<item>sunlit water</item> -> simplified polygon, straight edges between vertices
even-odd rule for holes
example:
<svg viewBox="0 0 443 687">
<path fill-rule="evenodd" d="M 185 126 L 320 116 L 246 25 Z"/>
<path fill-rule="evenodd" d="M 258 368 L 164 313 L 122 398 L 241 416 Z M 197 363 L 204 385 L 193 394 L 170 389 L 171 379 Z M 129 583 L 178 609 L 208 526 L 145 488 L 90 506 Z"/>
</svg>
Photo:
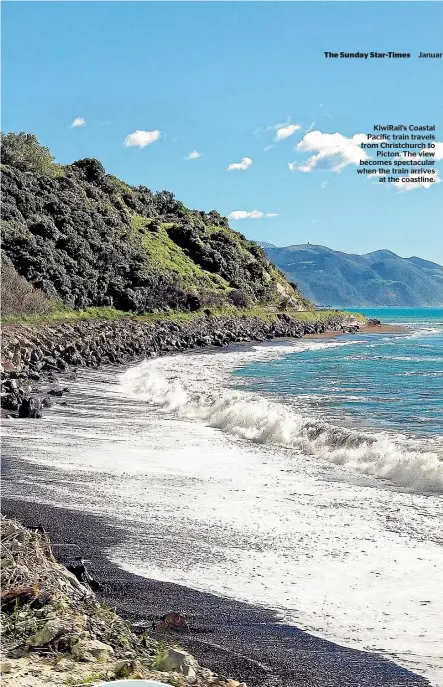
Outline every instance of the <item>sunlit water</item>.
<svg viewBox="0 0 443 687">
<path fill-rule="evenodd" d="M 71 387 L 68 408 L 58 406 L 40 421 L 4 422 L 4 450 L 10 455 L 53 467 L 52 479 L 25 476 L 5 484 L 4 494 L 107 515 L 127 532 L 127 541 L 111 553 L 114 561 L 138 573 L 274 608 L 289 622 L 346 645 L 379 652 L 430 678 L 434 685 L 443 685 L 443 603 L 441 590 L 442 550 L 443 434 L 441 419 L 443 372 L 443 315 L 441 311 L 386 311 L 384 320 L 407 323 L 406 335 L 361 335 L 243 347 L 212 353 L 192 353 L 148 361 L 124 371 L 81 372 Z"/>
</svg>

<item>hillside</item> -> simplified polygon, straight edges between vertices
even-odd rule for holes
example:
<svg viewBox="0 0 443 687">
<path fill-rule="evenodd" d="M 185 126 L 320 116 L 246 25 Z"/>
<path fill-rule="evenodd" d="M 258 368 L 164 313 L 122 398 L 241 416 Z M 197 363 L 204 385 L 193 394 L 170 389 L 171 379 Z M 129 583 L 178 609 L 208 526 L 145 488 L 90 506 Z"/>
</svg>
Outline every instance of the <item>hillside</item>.
<svg viewBox="0 0 443 687">
<path fill-rule="evenodd" d="M 363 255 L 348 254 L 330 249 L 322 246 L 307 244 L 279 247 L 267 243 L 262 245 L 268 256 L 286 275 L 292 281 L 296 282 L 301 291 L 313 302 L 320 305 L 331 305 L 339 307 L 369 307 L 386 306 L 409 307 L 436 307 L 443 306 L 443 266 L 416 257 L 402 258 L 388 250 L 381 250 Z"/>
<path fill-rule="evenodd" d="M 171 310 L 196 311 L 202 308 L 243 308 L 259 305 L 304 309 L 310 305 L 268 260 L 263 249 L 230 228 L 227 220 L 215 211 L 207 212 L 188 209 L 168 191 L 154 193 L 145 186 L 132 187 L 106 172 L 99 160 L 83 159 L 64 166 L 56 164 L 49 150 L 41 146 L 33 135 L 21 133 L 2 136 L 2 215 L 3 265 L 8 285 L 5 295 L 9 315 L 14 309 L 13 296 L 20 290 L 26 290 L 13 270 L 59 306 L 80 309 L 106 306 L 133 313 L 161 312 Z"/>
</svg>

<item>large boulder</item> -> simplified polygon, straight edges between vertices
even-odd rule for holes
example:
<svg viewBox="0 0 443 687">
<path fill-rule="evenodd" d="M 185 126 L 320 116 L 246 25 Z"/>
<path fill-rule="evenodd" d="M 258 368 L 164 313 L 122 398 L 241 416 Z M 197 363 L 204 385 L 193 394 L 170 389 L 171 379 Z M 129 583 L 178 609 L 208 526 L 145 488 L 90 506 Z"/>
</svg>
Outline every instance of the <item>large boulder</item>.
<svg viewBox="0 0 443 687">
<path fill-rule="evenodd" d="M 193 656 L 182 650 L 170 648 L 167 651 L 157 663 L 157 669 L 161 671 L 171 671 L 180 673 L 186 677 L 191 678 L 196 676 L 195 668 L 196 662 Z"/>
</svg>

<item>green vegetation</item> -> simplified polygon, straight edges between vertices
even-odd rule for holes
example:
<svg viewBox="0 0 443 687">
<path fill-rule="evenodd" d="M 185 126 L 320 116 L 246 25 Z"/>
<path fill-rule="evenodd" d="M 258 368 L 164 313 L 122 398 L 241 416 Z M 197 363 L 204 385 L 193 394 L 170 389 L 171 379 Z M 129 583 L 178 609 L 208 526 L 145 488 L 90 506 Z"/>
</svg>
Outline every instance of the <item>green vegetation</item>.
<svg viewBox="0 0 443 687">
<path fill-rule="evenodd" d="M 230 228 L 227 220 L 215 211 L 207 212 L 188 209 L 168 191 L 152 192 L 144 186 L 133 187 L 106 173 L 100 162 L 93 159 L 80 160 L 59 169 L 48 148 L 40 146 L 34 135 L 20 133 L 3 136 L 3 166 L 2 248 L 8 262 L 39 294 L 46 295 L 45 310 L 57 309 L 54 313 L 44 312 L 43 303 L 28 300 L 2 312 L 6 316 L 25 314 L 32 316 L 61 319 L 60 304 L 69 310 L 87 311 L 91 308 L 109 308 L 138 315 L 178 312 L 187 313 L 236 307 L 240 310 L 257 307 L 280 309 L 310 308 L 310 304 L 269 261 L 261 247 Z"/>
<path fill-rule="evenodd" d="M 104 679 L 100 673 L 95 672 L 80 678 L 79 677 L 67 678 L 64 684 L 71 687 L 82 687 L 83 685 L 94 684 Z"/>
<path fill-rule="evenodd" d="M 163 670 L 168 656 L 168 648 L 164 642 L 160 641 L 158 643 L 154 653 L 152 657 L 152 661 L 150 667 L 153 670 Z"/>
<path fill-rule="evenodd" d="M 279 315 L 284 313 L 302 322 L 326 321 L 341 311 L 335 310 L 311 310 L 307 311 L 291 310 L 282 310 L 264 306 L 256 306 L 240 309 L 227 305 L 226 306 L 194 312 L 188 312 L 173 311 L 158 313 L 146 313 L 142 315 L 134 314 L 108 307 L 92 307 L 84 310 L 62 309 L 47 314 L 9 315 L 2 318 L 3 324 L 16 325 L 23 324 L 38 326 L 85 320 L 105 320 L 109 321 L 125 319 L 131 319 L 142 322 L 155 322 L 167 319 L 178 323 L 191 321 L 199 318 L 210 317 L 224 318 L 234 316 L 239 317 L 256 317 L 266 322 L 276 321 Z M 366 319 L 363 315 L 356 313 L 346 313 L 362 322 Z"/>
<path fill-rule="evenodd" d="M 31 171 L 47 175 L 53 177 L 58 177 L 63 176 L 63 167 L 55 163 L 54 158 L 48 148 L 40 145 L 35 135 L 22 132 L 18 133 L 1 134 L 2 164 L 12 166 L 23 171 Z"/>
<path fill-rule="evenodd" d="M 171 274 L 182 284 L 192 288 L 196 283 L 200 286 L 212 289 L 219 287 L 226 289 L 230 287 L 228 283 L 218 275 L 207 272 L 192 260 L 186 254 L 169 236 L 167 230 L 172 227 L 174 223 L 155 223 L 155 220 L 134 214 L 132 222 L 135 231 L 142 235 L 142 244 L 153 267 L 165 275 Z"/>
<path fill-rule="evenodd" d="M 32 610 L 27 606 L 23 607 L 20 605 L 18 600 L 16 600 L 12 613 L 8 614 L 2 614 L 2 633 L 7 636 L 11 637 L 15 640 L 22 640 L 37 631 L 38 626 L 36 617 Z"/>
</svg>

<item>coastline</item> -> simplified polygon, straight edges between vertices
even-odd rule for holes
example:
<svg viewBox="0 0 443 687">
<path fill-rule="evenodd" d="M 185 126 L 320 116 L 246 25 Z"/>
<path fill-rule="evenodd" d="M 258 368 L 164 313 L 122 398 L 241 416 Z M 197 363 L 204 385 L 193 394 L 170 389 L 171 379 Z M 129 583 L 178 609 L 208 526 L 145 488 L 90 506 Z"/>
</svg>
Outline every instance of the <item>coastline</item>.
<svg viewBox="0 0 443 687">
<path fill-rule="evenodd" d="M 4 327 L 2 333 L 2 391 L 1 398 L 2 414 L 8 411 L 19 412 L 11 417 L 27 418 L 41 418 L 44 405 L 50 405 L 49 399 L 42 399 L 34 393 L 35 381 L 41 389 L 41 382 L 55 382 L 55 376 L 66 371 L 84 367 L 96 369 L 103 365 L 131 363 L 140 359 L 199 349 L 223 348 L 238 343 L 270 341 L 276 339 L 301 338 L 306 335 L 329 332 L 348 333 L 357 333 L 364 318 L 340 311 L 318 311 L 314 312 L 296 311 L 294 313 L 278 312 L 258 315 L 214 316 L 204 314 L 179 323 L 170 318 L 151 322 L 131 318 L 108 320 L 99 318 L 47 324 L 41 327 L 24 322 Z M 380 324 L 379 321 L 368 321 L 372 324 Z"/>
<path fill-rule="evenodd" d="M 2 507 L 4 514 L 18 519 L 27 525 L 42 524 L 55 542 L 70 542 L 80 547 L 85 558 L 92 561 L 91 568 L 96 578 L 106 586 L 104 600 L 114 606 L 123 617 L 149 630 L 153 619 L 171 610 L 182 612 L 190 619 L 191 636 L 178 635 L 176 641 L 195 656 L 201 664 L 222 675 L 241 678 L 250 687 L 370 687 L 386 686 L 393 687 L 424 687 L 430 684 L 426 678 L 420 677 L 380 656 L 340 646 L 330 641 L 316 637 L 293 626 L 285 625 L 273 610 L 255 606 L 174 584 L 146 578 L 124 570 L 109 560 L 108 551 L 125 535 L 104 518 L 67 509 L 10 498 L 5 498 Z M 359 328 L 359 334 L 405 333 L 406 328 L 389 325 L 377 325 Z M 14 472 L 23 474 L 21 460 L 12 464 L 6 459 L 4 473 L 5 479 L 13 479 Z M 307 334 L 304 338 L 329 338 L 346 335 L 346 331 L 329 331 Z M 42 474 L 49 469 L 23 461 L 27 468 Z M 68 559 L 60 548 L 60 560 L 67 563 Z M 232 346 L 245 345 L 251 342 L 235 342 Z M 292 337 L 279 337 L 280 342 Z"/>
<path fill-rule="evenodd" d="M 401 325 L 391 325 L 387 324 L 369 325 L 361 324 L 357 333 L 358 334 L 403 334 L 407 332 L 407 328 Z M 303 336 L 304 339 L 321 339 L 337 337 L 346 335 L 346 333 L 332 330 L 318 333 L 310 333 Z"/>
<path fill-rule="evenodd" d="M 40 524 L 48 531 L 54 543 L 54 550 L 62 562 L 67 562 L 69 558 L 67 543 L 79 546 L 85 558 L 91 561 L 90 568 L 94 575 L 106 587 L 102 599 L 116 608 L 117 612 L 140 628 L 150 628 L 154 618 L 171 610 L 177 610 L 187 616 L 191 629 L 190 635 L 174 635 L 172 639 L 196 656 L 200 664 L 220 674 L 244 680 L 249 687 L 391 687 L 430 687 L 428 681 L 378 655 L 343 647 L 305 632 L 294 626 L 285 625 L 274 611 L 191 589 L 180 585 L 145 578 L 123 570 L 108 559 L 108 552 L 125 536 L 122 531 L 104 518 L 53 506 L 5 498 L 1 507 L 6 516 L 16 518 L 30 526 Z M 6 459 L 4 469 L 5 479 L 14 479 L 14 475 L 21 471 L 21 466 Z M 34 464 L 31 469 L 41 473 L 48 469 Z"/>
</svg>

